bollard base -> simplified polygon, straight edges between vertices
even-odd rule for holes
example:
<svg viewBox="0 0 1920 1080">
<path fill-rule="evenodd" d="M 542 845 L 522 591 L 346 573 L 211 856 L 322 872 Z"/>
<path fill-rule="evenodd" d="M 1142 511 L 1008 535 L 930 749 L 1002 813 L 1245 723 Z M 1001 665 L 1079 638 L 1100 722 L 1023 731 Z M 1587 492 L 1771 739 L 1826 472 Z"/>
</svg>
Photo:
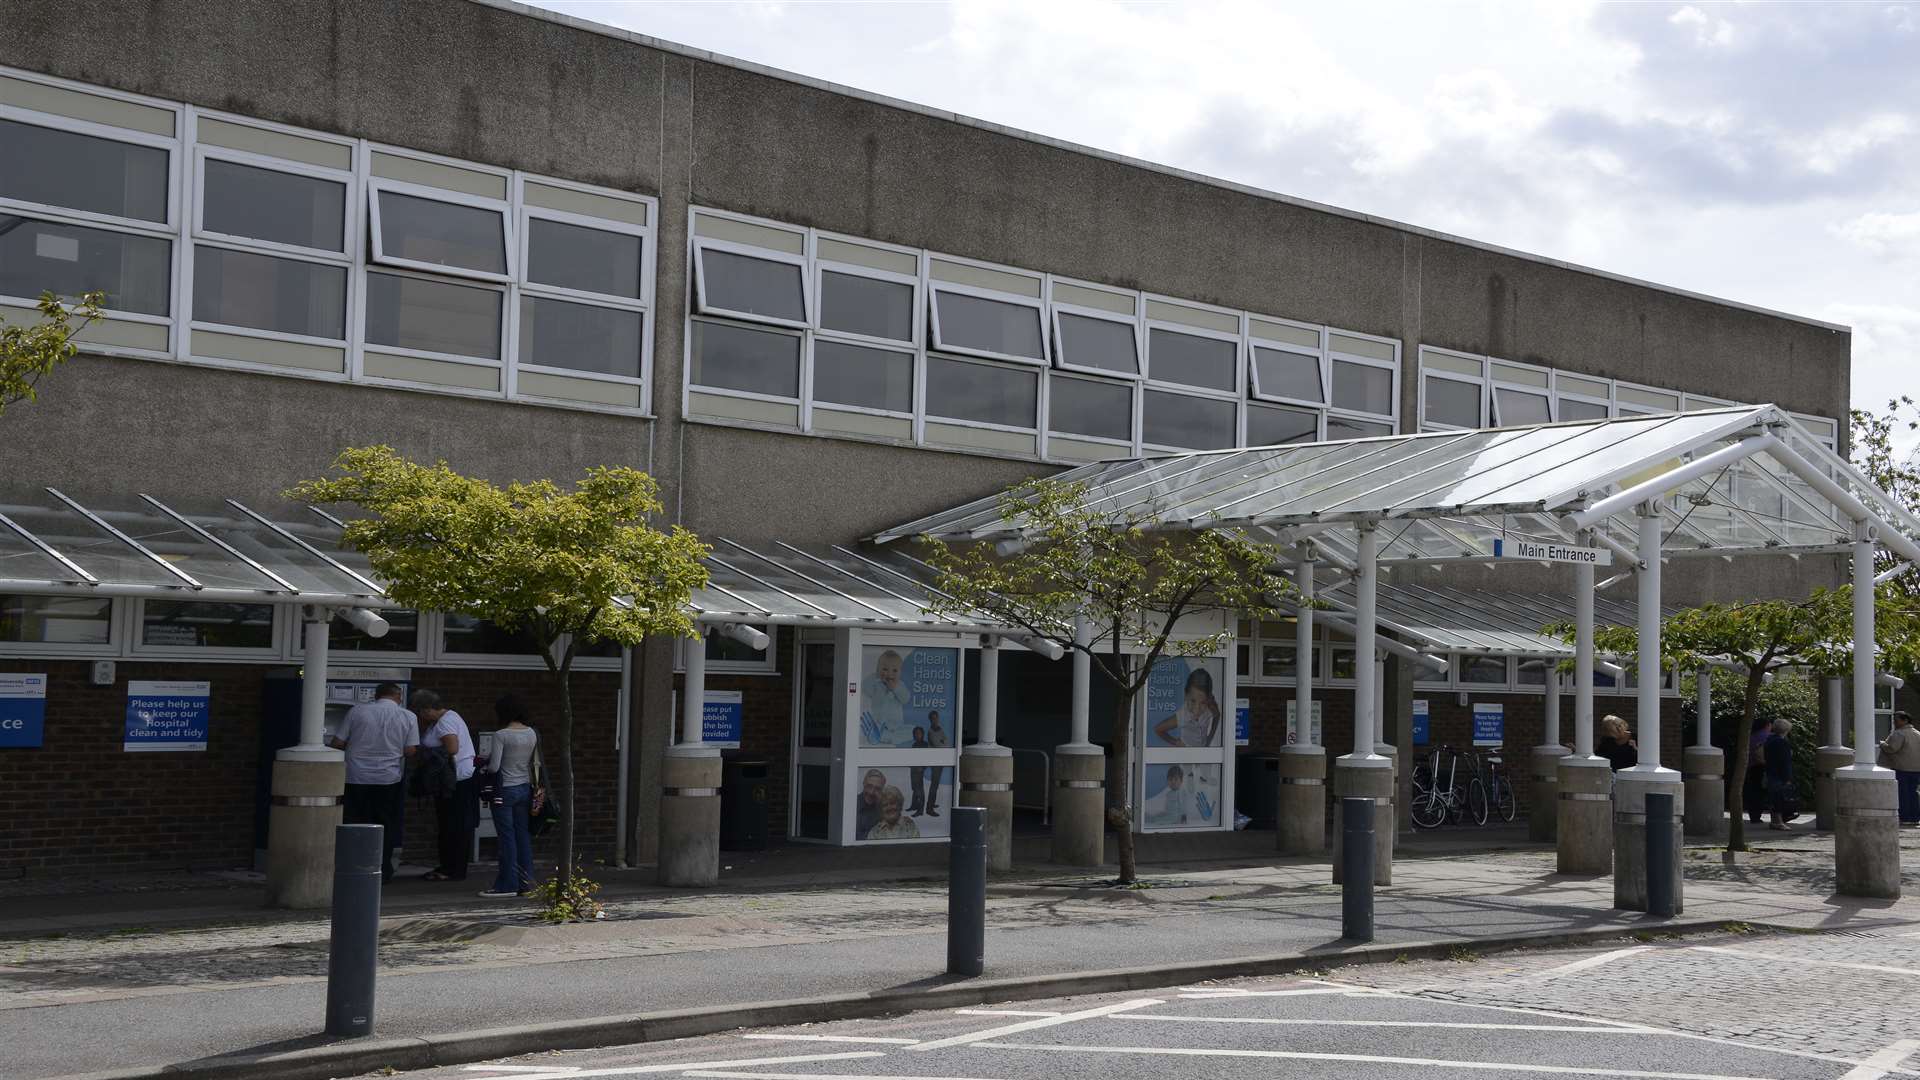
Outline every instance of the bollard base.
<svg viewBox="0 0 1920 1080">
<path fill-rule="evenodd" d="M 271 779 L 272 804 L 269 809 L 266 903 L 269 907 L 299 910 L 322 909 L 331 902 L 335 864 L 335 831 L 342 822 L 345 776 L 344 755 L 337 751 L 326 751 L 333 760 L 294 760 L 283 757 L 273 761 Z"/>
<path fill-rule="evenodd" d="M 1393 829 L 1381 822 L 1391 822 L 1394 816 L 1394 770 L 1389 759 L 1376 755 L 1363 758 L 1347 755 L 1334 759 L 1335 798 L 1356 797 L 1372 798 L 1376 804 L 1374 839 L 1374 883 L 1380 885 L 1391 884 Z M 1334 833 L 1335 849 L 1332 862 L 1333 882 L 1338 885 L 1344 881 L 1343 834 L 1337 829 Z"/>
<path fill-rule="evenodd" d="M 985 835 L 987 866 L 990 871 L 1008 871 L 1012 867 L 1011 850 L 1014 796 L 1013 787 L 1014 765 L 1011 751 L 1003 746 L 975 744 L 962 749 L 959 770 L 959 790 L 956 800 L 959 805 L 983 808 L 985 812 Z"/>
<path fill-rule="evenodd" d="M 1896 787 L 1892 771 L 1877 766 L 1856 764 L 1836 770 L 1834 777 L 1835 799 L 1835 847 L 1836 890 L 1840 895 L 1895 900 L 1901 896 L 1900 845 Z"/>
<path fill-rule="evenodd" d="M 1676 804 L 1683 803 L 1684 791 L 1680 773 L 1670 769 L 1645 769 L 1637 767 L 1614 774 L 1614 906 L 1620 910 L 1649 911 L 1646 796 L 1656 792 L 1670 795 Z M 1668 829 L 1670 845 L 1669 871 L 1673 881 L 1673 912 L 1684 912 L 1684 888 L 1680 863 L 1684 848 L 1683 823 L 1677 816 L 1669 819 Z"/>
<path fill-rule="evenodd" d="M 664 764 L 659 816 L 658 880 L 661 885 L 677 887 L 703 887 L 717 884 L 719 869 L 720 799 L 722 760 L 718 748 L 691 746 L 669 748 Z"/>
<path fill-rule="evenodd" d="M 1325 749 L 1319 746 L 1294 744 L 1284 747 L 1279 754 L 1278 806 L 1276 816 L 1276 848 L 1279 853 L 1292 855 L 1318 855 L 1327 849 L 1327 803 L 1326 796 L 1327 758 Z"/>
<path fill-rule="evenodd" d="M 1726 837 L 1724 753 L 1716 747 L 1689 746 L 1683 751 L 1685 797 L 1684 818 L 1684 835 L 1718 841 Z"/>
<path fill-rule="evenodd" d="M 1815 829 L 1819 831 L 1835 831 L 1836 803 L 1834 776 L 1837 771 L 1853 765 L 1855 756 L 1853 749 L 1843 745 L 1828 745 L 1817 749 L 1815 757 Z"/>
<path fill-rule="evenodd" d="M 1531 782 L 1528 817 L 1529 839 L 1536 842 L 1549 843 L 1557 840 L 1559 778 L 1557 764 L 1571 752 L 1565 747 L 1555 743 L 1533 747 L 1530 756 L 1529 775 Z"/>
<path fill-rule="evenodd" d="M 1096 746 L 1067 744 L 1056 748 L 1053 761 L 1055 773 L 1052 816 L 1052 861 L 1064 865 L 1091 867 L 1103 865 L 1105 858 L 1106 810 L 1106 754 Z"/>
<path fill-rule="evenodd" d="M 1612 790 L 1613 775 L 1606 759 L 1594 756 L 1569 755 L 1560 759 L 1558 769 L 1558 822 L 1556 828 L 1557 872 L 1566 875 L 1597 876 L 1609 873 L 1613 866 Z"/>
</svg>

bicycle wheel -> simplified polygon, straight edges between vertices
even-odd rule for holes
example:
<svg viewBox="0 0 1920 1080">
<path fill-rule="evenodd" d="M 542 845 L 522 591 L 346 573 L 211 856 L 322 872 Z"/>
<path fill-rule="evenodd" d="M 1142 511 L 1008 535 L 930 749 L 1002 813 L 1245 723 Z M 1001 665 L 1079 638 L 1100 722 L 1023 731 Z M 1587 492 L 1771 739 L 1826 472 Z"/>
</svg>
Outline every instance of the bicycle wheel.
<svg viewBox="0 0 1920 1080">
<path fill-rule="evenodd" d="M 1410 818 L 1415 827 L 1425 829 L 1437 828 L 1444 820 L 1447 814 L 1447 806 L 1443 796 L 1429 785 L 1422 787 L 1416 779 L 1410 810 Z"/>
<path fill-rule="evenodd" d="M 1483 826 L 1487 824 L 1489 808 L 1486 787 L 1478 776 L 1472 778 L 1467 788 L 1466 811 L 1472 818 L 1475 824 Z"/>
<path fill-rule="evenodd" d="M 1515 820 L 1517 812 L 1517 801 L 1513 789 L 1497 771 L 1493 777 L 1493 808 L 1503 820 L 1510 823 Z"/>
</svg>

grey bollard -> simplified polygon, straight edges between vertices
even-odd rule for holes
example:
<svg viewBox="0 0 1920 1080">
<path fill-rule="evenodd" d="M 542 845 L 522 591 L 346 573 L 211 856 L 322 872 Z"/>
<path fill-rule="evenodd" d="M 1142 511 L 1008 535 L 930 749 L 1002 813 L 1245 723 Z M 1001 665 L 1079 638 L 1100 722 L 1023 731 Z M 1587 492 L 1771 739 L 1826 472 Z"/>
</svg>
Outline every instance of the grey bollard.
<svg viewBox="0 0 1920 1080">
<path fill-rule="evenodd" d="M 1675 914 L 1674 847 L 1673 833 L 1674 795 L 1666 793 L 1648 793 L 1645 797 L 1646 832 L 1645 849 L 1647 881 L 1647 914 L 1670 919 Z"/>
<path fill-rule="evenodd" d="M 1375 848 L 1375 799 L 1366 797 L 1342 797 L 1341 802 L 1342 846 L 1342 939 L 1368 943 L 1374 939 L 1374 914 L 1373 895 Z"/>
<path fill-rule="evenodd" d="M 947 970 L 950 975 L 977 976 L 983 973 L 984 951 L 987 851 L 984 807 L 950 807 L 950 849 Z"/>
<path fill-rule="evenodd" d="M 355 1037 L 371 1035 L 373 1028 L 383 853 L 383 827 L 378 825 L 338 825 L 335 831 L 335 851 L 325 1031 L 329 1035 Z"/>
</svg>

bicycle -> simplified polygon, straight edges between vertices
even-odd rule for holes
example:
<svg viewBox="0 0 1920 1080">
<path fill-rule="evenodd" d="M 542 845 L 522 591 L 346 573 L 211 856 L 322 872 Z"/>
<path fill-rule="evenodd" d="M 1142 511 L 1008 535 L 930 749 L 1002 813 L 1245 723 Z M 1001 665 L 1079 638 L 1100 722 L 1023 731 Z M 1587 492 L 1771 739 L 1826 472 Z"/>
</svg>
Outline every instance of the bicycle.
<svg viewBox="0 0 1920 1080">
<path fill-rule="evenodd" d="M 1507 822 L 1514 822 L 1517 812 L 1517 800 L 1513 787 L 1504 774 L 1501 755 L 1497 752 L 1485 754 L 1486 770 L 1486 782 L 1489 806 Z"/>
<path fill-rule="evenodd" d="M 1476 763 L 1470 762 L 1466 776 L 1462 776 L 1460 768 L 1461 753 L 1450 745 L 1434 749 L 1427 765 L 1416 767 L 1412 780 L 1413 796 L 1410 817 L 1415 826 L 1421 828 L 1437 828 L 1444 822 L 1458 824 L 1470 817 L 1480 826 L 1488 821 L 1488 801 L 1486 788 Z M 1447 755 L 1443 771 L 1442 753 Z M 1444 770 L 1445 784 L 1439 780 Z"/>
</svg>

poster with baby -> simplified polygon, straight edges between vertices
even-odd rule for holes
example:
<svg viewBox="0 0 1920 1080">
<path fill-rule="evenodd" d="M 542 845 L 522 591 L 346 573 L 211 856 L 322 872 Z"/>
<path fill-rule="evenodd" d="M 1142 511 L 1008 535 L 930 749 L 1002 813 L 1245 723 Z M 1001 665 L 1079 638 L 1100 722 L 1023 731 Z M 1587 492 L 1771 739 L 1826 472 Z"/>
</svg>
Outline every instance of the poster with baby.
<svg viewBox="0 0 1920 1080">
<path fill-rule="evenodd" d="M 1222 765 L 1179 763 L 1148 763 L 1145 767 L 1145 798 L 1142 805 L 1143 825 L 1149 830 L 1192 828 L 1215 828 L 1219 822 Z"/>
<path fill-rule="evenodd" d="M 958 650 L 949 648 L 917 648 L 883 645 L 863 647 L 860 693 L 860 747 L 865 748 L 929 749 L 950 748 L 956 745 L 958 690 Z"/>
<path fill-rule="evenodd" d="M 1147 747 L 1221 747 L 1225 728 L 1230 719 L 1224 711 L 1219 696 L 1223 686 L 1223 661 L 1217 658 L 1175 658 L 1159 660 L 1150 674 L 1146 685 Z"/>
</svg>

